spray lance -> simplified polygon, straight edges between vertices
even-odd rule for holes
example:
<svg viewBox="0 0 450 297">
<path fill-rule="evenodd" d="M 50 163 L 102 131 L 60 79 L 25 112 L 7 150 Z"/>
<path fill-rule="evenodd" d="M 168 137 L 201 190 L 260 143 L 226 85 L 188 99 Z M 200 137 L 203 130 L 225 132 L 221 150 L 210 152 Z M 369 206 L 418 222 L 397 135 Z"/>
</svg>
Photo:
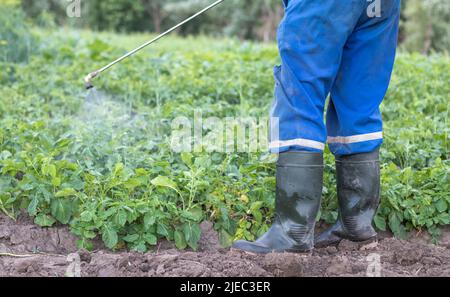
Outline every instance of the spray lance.
<svg viewBox="0 0 450 297">
<path fill-rule="evenodd" d="M 218 0 L 180 23 L 161 34 L 121 57 L 100 69 L 91 73 L 86 76 L 84 80 L 86 89 L 90 89 L 94 87 L 91 81 L 96 77 L 113 66 L 119 63 L 125 59 L 131 56 L 162 38 L 169 34 L 178 28 L 189 22 L 213 8 L 225 1 L 226 0 Z"/>
</svg>

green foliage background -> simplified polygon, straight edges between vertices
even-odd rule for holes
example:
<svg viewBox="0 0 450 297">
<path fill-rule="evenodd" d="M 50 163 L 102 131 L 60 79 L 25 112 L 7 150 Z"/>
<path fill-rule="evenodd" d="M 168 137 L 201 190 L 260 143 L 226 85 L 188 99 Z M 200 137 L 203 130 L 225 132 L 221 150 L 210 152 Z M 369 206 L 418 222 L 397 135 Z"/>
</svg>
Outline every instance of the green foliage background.
<svg viewBox="0 0 450 297">
<path fill-rule="evenodd" d="M 207 0 L 81 0 L 83 10 L 81 19 L 69 19 L 66 14 L 67 0 L 1 0 L 3 1 L 20 3 L 27 15 L 35 21 L 46 24 L 51 18 L 57 25 L 67 25 L 100 30 L 114 30 L 120 32 L 158 32 L 182 20 L 213 1 Z M 260 0 L 256 1 L 228 0 L 219 8 L 212 11 L 198 21 L 183 27 L 179 33 L 184 34 L 194 34 L 223 35 L 248 39 L 270 41 L 275 39 L 275 29 L 283 15 L 282 0 Z M 441 0 L 402 0 L 401 44 L 406 50 L 427 53 L 434 51 L 448 51 L 450 47 L 450 2 Z"/>
<path fill-rule="evenodd" d="M 265 116 L 272 100 L 273 82 L 270 69 L 279 62 L 275 45 L 247 42 L 236 39 L 214 39 L 203 37 L 183 39 L 171 37 L 125 62 L 97 81 L 99 89 L 107 90 L 106 100 L 86 100 L 81 80 L 82 76 L 148 39 L 147 35 L 134 34 L 125 36 L 111 33 L 93 33 L 68 29 L 29 29 L 22 14 L 11 11 L 2 15 L 1 23 L 18 25 L 0 28 L 1 40 L 6 40 L 6 53 L 23 52 L 16 57 L 8 53 L 0 63 L 0 210 L 14 219 L 23 209 L 42 227 L 66 223 L 79 238 L 80 247 L 92 248 L 92 239 L 100 237 L 108 248 L 128 247 L 143 252 L 163 238 L 175 241 L 178 248 L 197 248 L 200 232 L 199 223 L 205 220 L 212 221 L 219 232 L 222 244 L 227 246 L 236 238 L 253 239 L 267 230 L 273 217 L 274 193 L 274 157 L 268 154 L 175 154 L 169 149 L 171 131 L 170 120 L 178 116 L 192 118 L 193 109 L 200 106 L 204 117 Z M 399 55 L 389 93 L 383 105 L 386 140 L 382 150 L 382 204 L 375 220 L 378 229 L 391 231 L 403 238 L 410 229 L 425 229 L 436 237 L 439 233 L 439 226 L 450 224 L 449 140 L 448 105 L 450 90 L 450 59 L 445 55 L 434 54 L 430 56 L 403 53 Z M 332 223 L 337 217 L 333 157 L 328 151 L 321 219 Z M 23 46 L 32 38 L 34 47 Z M 19 31 L 7 36 L 13 27 Z"/>
</svg>

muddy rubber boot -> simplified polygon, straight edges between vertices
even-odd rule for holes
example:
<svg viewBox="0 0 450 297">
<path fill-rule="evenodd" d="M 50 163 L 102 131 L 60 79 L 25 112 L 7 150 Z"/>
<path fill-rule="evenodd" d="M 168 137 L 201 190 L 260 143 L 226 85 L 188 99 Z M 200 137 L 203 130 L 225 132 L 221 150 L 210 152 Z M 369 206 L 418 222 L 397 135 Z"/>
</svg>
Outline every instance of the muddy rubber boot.
<svg viewBox="0 0 450 297">
<path fill-rule="evenodd" d="M 337 222 L 321 234 L 315 240 L 315 247 L 323 247 L 337 244 L 343 239 L 345 239 L 357 242 L 366 241 L 375 238 L 377 234 L 372 225 L 372 222 L 380 202 L 380 177 L 379 150 L 370 153 L 358 154 L 336 158 L 337 191 L 339 206 L 339 213 Z"/>
<path fill-rule="evenodd" d="M 287 252 L 305 252 L 313 249 L 314 241 L 314 229 L 316 217 L 320 208 L 323 178 L 323 153 L 301 152 L 287 152 L 280 154 L 278 162 L 276 177 L 277 181 L 276 194 L 276 215 L 274 223 L 267 233 L 254 242 L 250 242 L 241 240 L 234 243 L 232 248 L 254 253 Z"/>
</svg>

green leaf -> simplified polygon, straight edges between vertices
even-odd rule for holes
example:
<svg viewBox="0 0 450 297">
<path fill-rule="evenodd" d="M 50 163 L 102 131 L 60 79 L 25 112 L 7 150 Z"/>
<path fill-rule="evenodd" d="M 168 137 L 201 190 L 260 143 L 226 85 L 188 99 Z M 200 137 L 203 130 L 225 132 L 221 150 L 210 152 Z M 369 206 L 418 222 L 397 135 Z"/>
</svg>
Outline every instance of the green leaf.
<svg viewBox="0 0 450 297">
<path fill-rule="evenodd" d="M 395 212 L 391 212 L 389 216 L 389 226 L 391 230 L 397 238 L 404 239 L 406 239 L 406 234 L 405 227 L 403 226 L 401 221 L 399 217 L 399 214 Z"/>
<path fill-rule="evenodd" d="M 88 239 L 93 239 L 97 236 L 96 232 L 88 230 L 84 230 L 82 234 L 82 236 Z"/>
<path fill-rule="evenodd" d="M 76 196 L 77 195 L 77 191 L 75 189 L 71 188 L 67 188 L 57 192 L 55 195 L 55 197 L 59 198 L 64 197 Z"/>
<path fill-rule="evenodd" d="M 51 213 L 53 217 L 57 219 L 60 223 L 65 224 L 69 223 L 70 220 L 72 215 L 72 204 L 70 200 L 66 199 L 53 199 L 51 203 Z"/>
<path fill-rule="evenodd" d="M 374 218 L 374 223 L 377 228 L 382 231 L 386 231 L 386 223 L 385 219 L 378 215 L 377 214 Z"/>
<path fill-rule="evenodd" d="M 160 235 L 168 237 L 169 236 L 168 227 L 163 223 L 158 223 L 157 228 L 157 233 Z"/>
<path fill-rule="evenodd" d="M 118 241 L 118 236 L 117 232 L 113 227 L 108 224 L 106 224 L 103 229 L 102 235 L 102 239 L 106 247 L 112 249 L 117 245 Z"/>
<path fill-rule="evenodd" d="M 113 171 L 113 176 L 117 176 L 115 177 L 122 175 L 122 174 L 124 170 L 124 164 L 122 163 L 117 163 L 114 168 Z"/>
<path fill-rule="evenodd" d="M 42 174 L 46 176 L 49 176 L 55 179 L 57 170 L 55 165 L 51 164 L 44 164 L 42 167 Z"/>
<path fill-rule="evenodd" d="M 396 213 L 397 212 L 391 212 L 389 215 L 389 226 L 391 231 L 395 234 L 399 233 L 400 231 L 400 225 L 401 223 Z"/>
<path fill-rule="evenodd" d="M 117 226 L 124 227 L 127 221 L 127 214 L 125 210 L 121 209 L 116 213 L 116 215 L 114 217 L 114 222 Z"/>
<path fill-rule="evenodd" d="M 80 215 L 80 220 L 83 222 L 88 222 L 92 221 L 93 217 L 93 213 L 90 211 L 83 211 Z"/>
<path fill-rule="evenodd" d="M 37 212 L 37 207 L 39 203 L 39 198 L 38 200 L 37 196 L 34 196 L 30 203 L 29 204 L 27 210 L 29 215 L 31 216 L 35 216 Z"/>
<path fill-rule="evenodd" d="M 226 230 L 222 229 L 220 229 L 219 234 L 219 241 L 222 246 L 226 248 L 230 247 L 231 246 L 233 242 L 233 238 L 232 237 Z"/>
<path fill-rule="evenodd" d="M 156 245 L 157 243 L 157 238 L 154 234 L 150 233 L 145 233 L 143 236 L 144 240 L 150 245 Z"/>
<path fill-rule="evenodd" d="M 191 232 L 191 227 L 189 223 L 185 223 L 183 226 L 183 232 L 186 239 L 188 241 L 190 240 L 192 231 Z"/>
<path fill-rule="evenodd" d="M 41 193 L 44 198 L 45 202 L 50 203 L 51 203 L 51 201 L 54 197 L 54 196 L 51 192 L 47 190 L 47 188 L 42 185 L 41 185 L 37 188 L 39 188 L 39 192 Z"/>
<path fill-rule="evenodd" d="M 117 207 L 112 207 L 100 213 L 100 217 L 104 220 L 105 220 L 112 216 L 116 214 L 118 210 Z"/>
<path fill-rule="evenodd" d="M 147 229 L 148 229 L 155 224 L 156 220 L 156 216 L 153 213 L 149 212 L 145 214 L 144 219 L 144 228 Z"/>
<path fill-rule="evenodd" d="M 450 224 L 450 214 L 446 213 L 440 213 L 437 217 L 438 221 L 443 225 L 447 225 Z"/>
<path fill-rule="evenodd" d="M 189 167 L 192 166 L 192 158 L 193 158 L 192 154 L 188 153 L 181 153 L 181 158 L 184 163 Z"/>
<path fill-rule="evenodd" d="M 263 204 L 263 202 L 261 201 L 255 201 L 257 202 L 253 202 L 250 207 L 250 213 L 252 213 L 258 211 L 259 211 Z"/>
<path fill-rule="evenodd" d="M 188 244 L 192 249 L 197 250 L 198 246 L 198 243 L 200 239 L 201 234 L 201 230 L 198 224 L 195 224 L 187 223 L 183 225 L 183 232 L 185 236 L 186 240 Z"/>
<path fill-rule="evenodd" d="M 255 210 L 251 212 L 253 213 L 252 214 L 257 223 L 261 223 L 263 218 L 262 215 L 261 211 L 259 210 Z"/>
<path fill-rule="evenodd" d="M 94 247 L 92 242 L 89 240 L 85 238 L 80 238 L 82 239 L 77 240 L 76 244 L 78 249 L 85 249 L 89 251 L 92 251 Z"/>
<path fill-rule="evenodd" d="M 61 184 L 61 178 L 57 177 L 54 177 L 52 180 L 52 185 L 55 187 L 59 187 Z"/>
<path fill-rule="evenodd" d="M 178 230 L 174 232 L 174 234 L 175 244 L 177 248 L 182 250 L 186 248 L 187 246 L 186 240 L 184 234 Z"/>
<path fill-rule="evenodd" d="M 34 223 L 42 227 L 49 227 L 53 226 L 56 221 L 54 218 L 48 215 L 44 214 L 40 213 L 42 214 L 37 215 L 34 220 Z"/>
<path fill-rule="evenodd" d="M 197 207 L 195 208 L 193 208 L 187 211 L 182 211 L 182 216 L 190 221 L 199 222 L 202 220 L 203 216 L 203 212 L 201 208 Z"/>
<path fill-rule="evenodd" d="M 131 250 L 137 252 L 141 253 L 145 253 L 147 250 L 147 248 L 145 242 L 141 241 L 140 240 L 137 244 L 133 245 Z"/>
<path fill-rule="evenodd" d="M 178 191 L 176 183 L 169 179 L 168 177 L 164 176 L 159 176 L 157 177 L 150 182 L 155 186 L 161 187 L 165 187 L 173 189 L 177 191 Z"/>
<path fill-rule="evenodd" d="M 437 210 L 441 213 L 446 211 L 447 209 L 447 204 L 445 200 L 444 199 L 440 199 L 435 205 Z"/>
<path fill-rule="evenodd" d="M 66 147 L 71 143 L 71 139 L 67 138 L 63 138 L 59 139 L 56 143 L 55 141 L 54 147 L 55 146 L 61 149 L 61 148 L 65 148 Z"/>
<path fill-rule="evenodd" d="M 139 239 L 139 235 L 137 234 L 130 234 L 132 235 L 128 235 L 124 237 L 123 236 L 123 240 L 129 243 L 132 243 L 138 240 Z"/>
<path fill-rule="evenodd" d="M 129 178 L 124 184 L 124 185 L 128 190 L 132 190 L 142 185 L 142 183 L 141 179 L 137 178 Z"/>
</svg>

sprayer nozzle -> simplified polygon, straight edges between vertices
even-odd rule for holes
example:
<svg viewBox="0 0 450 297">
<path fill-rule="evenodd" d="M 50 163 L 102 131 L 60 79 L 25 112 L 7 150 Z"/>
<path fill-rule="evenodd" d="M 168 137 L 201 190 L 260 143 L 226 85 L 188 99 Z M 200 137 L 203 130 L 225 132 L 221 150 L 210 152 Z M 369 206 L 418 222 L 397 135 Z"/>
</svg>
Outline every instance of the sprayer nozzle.
<svg viewBox="0 0 450 297">
<path fill-rule="evenodd" d="M 94 87 L 91 82 L 92 79 L 96 77 L 99 73 L 98 71 L 94 72 L 93 72 L 86 76 L 84 80 L 85 82 L 85 88 L 88 90 L 93 88 Z"/>
</svg>

